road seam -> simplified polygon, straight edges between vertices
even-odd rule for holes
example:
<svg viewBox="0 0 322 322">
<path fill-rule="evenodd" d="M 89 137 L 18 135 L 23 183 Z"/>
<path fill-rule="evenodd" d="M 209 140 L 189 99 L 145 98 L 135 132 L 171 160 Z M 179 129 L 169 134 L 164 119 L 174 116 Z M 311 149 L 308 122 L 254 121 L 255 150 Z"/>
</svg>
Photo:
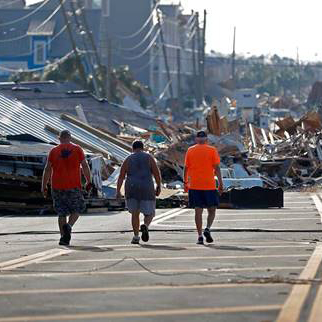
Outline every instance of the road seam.
<svg viewBox="0 0 322 322">
<path fill-rule="evenodd" d="M 276 322 L 295 322 L 299 320 L 300 315 L 302 307 L 308 295 L 311 288 L 310 284 L 304 284 L 299 285 L 295 285 L 292 290 L 289 296 L 283 306 L 277 318 Z M 321 263 L 322 259 L 322 243 L 318 243 L 313 253 L 304 269 L 300 275 L 298 279 L 305 280 L 310 280 L 315 278 L 318 269 Z"/>
</svg>

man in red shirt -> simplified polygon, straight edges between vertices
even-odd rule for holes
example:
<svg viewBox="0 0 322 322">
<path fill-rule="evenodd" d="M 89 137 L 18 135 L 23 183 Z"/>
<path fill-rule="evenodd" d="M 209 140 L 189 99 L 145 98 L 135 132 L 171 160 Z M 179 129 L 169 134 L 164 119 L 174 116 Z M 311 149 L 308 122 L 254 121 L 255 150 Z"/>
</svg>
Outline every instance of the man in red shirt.
<svg viewBox="0 0 322 322">
<path fill-rule="evenodd" d="M 85 158 L 84 152 L 80 146 L 71 143 L 71 133 L 67 130 L 62 130 L 59 136 L 60 144 L 51 150 L 49 153 L 43 175 L 42 184 L 42 192 L 45 198 L 47 197 L 47 186 L 50 180 L 54 208 L 58 215 L 58 220 L 61 236 L 59 245 L 69 245 L 71 237 L 72 227 L 79 217 L 79 214 L 85 211 L 85 201 L 82 193 L 81 176 L 82 171 L 86 179 L 86 190 L 90 190 L 91 186 L 91 174 L 89 166 Z M 68 224 L 66 217 L 69 216 Z"/>
<path fill-rule="evenodd" d="M 212 243 L 213 241 L 210 230 L 216 215 L 216 209 L 219 204 L 219 196 L 223 189 L 223 184 L 220 169 L 220 158 L 217 149 L 207 144 L 207 134 L 203 131 L 198 131 L 196 138 L 196 142 L 197 144 L 189 148 L 186 154 L 185 163 L 184 179 L 185 191 L 189 190 L 189 206 L 195 209 L 195 221 L 198 233 L 198 239 L 197 244 L 203 244 L 204 242 L 202 232 L 202 217 L 203 209 L 207 208 L 208 211 L 207 226 L 204 232 L 207 243 Z M 217 175 L 220 186 L 216 187 L 215 175 Z"/>
</svg>

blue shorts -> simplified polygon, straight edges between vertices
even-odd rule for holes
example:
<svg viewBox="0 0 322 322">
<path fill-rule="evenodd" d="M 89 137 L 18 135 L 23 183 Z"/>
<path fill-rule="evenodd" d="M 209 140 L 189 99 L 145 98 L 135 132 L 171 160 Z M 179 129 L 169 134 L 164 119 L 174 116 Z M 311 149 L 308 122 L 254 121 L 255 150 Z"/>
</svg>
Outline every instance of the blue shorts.
<svg viewBox="0 0 322 322">
<path fill-rule="evenodd" d="M 207 208 L 218 207 L 219 203 L 219 194 L 217 190 L 189 190 L 189 207 L 192 208 Z"/>
</svg>

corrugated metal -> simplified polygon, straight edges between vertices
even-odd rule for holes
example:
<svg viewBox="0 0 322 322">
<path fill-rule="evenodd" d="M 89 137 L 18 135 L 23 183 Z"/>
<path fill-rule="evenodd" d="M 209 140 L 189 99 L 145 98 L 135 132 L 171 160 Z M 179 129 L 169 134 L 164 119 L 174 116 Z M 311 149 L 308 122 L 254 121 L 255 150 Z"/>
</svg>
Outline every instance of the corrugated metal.
<svg viewBox="0 0 322 322">
<path fill-rule="evenodd" d="M 97 137 L 89 132 L 78 127 L 68 122 L 62 120 L 58 117 L 52 115 L 29 107 L 19 101 L 10 99 L 0 94 L 0 131 L 6 135 L 29 134 L 34 136 L 48 143 L 55 142 L 53 143 L 58 143 L 57 137 L 53 134 L 45 130 L 45 125 L 49 125 L 59 130 L 68 129 L 76 139 L 80 140 L 87 144 L 93 145 L 105 150 L 114 157 L 120 161 L 123 161 L 129 154 L 129 152 L 112 143 L 108 142 Z"/>
</svg>

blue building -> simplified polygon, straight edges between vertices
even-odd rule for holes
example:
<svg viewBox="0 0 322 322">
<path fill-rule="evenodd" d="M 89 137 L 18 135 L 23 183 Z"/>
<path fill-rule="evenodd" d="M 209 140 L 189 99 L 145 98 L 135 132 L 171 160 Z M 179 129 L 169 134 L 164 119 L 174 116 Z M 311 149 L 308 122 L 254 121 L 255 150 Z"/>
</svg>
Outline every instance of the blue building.
<svg viewBox="0 0 322 322">
<path fill-rule="evenodd" d="M 14 71 L 25 70 L 35 70 L 40 69 L 50 62 L 60 59 L 72 51 L 71 42 L 66 29 L 64 17 L 61 10 L 54 14 L 55 10 L 59 5 L 59 0 L 51 0 L 47 3 L 45 2 L 29 8 L 0 8 L 0 80 L 6 80 Z M 92 30 L 95 40 L 98 44 L 101 13 L 101 9 L 86 9 L 86 14 L 90 30 Z M 82 50 L 83 46 L 82 40 L 78 32 L 73 33 L 77 47 Z M 71 19 L 72 29 L 76 29 L 75 22 Z M 66 5 L 68 10 L 68 1 Z"/>
</svg>

